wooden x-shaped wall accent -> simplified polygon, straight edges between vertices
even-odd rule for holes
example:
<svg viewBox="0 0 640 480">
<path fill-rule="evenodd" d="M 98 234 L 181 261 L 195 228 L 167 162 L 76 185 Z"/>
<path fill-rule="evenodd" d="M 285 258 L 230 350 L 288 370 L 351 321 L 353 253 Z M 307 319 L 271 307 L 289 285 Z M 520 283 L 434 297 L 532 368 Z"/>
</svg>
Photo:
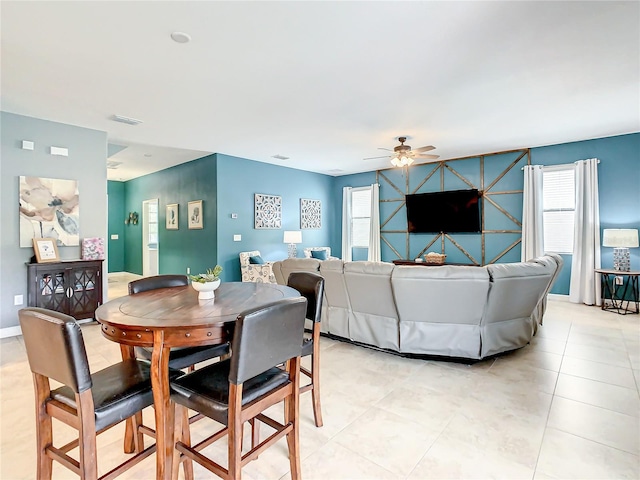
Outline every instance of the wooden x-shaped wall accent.
<svg viewBox="0 0 640 480">
<path fill-rule="evenodd" d="M 377 170 L 376 175 L 377 183 L 386 182 L 399 196 L 395 198 L 381 198 L 380 202 L 394 202 L 398 205 L 385 219 L 381 219 L 380 235 L 382 240 L 396 256 L 400 259 L 409 257 L 409 230 L 390 230 L 384 228 L 402 209 L 405 204 L 405 195 L 415 193 L 435 175 L 439 173 L 440 179 L 440 192 L 445 190 L 445 172 L 449 172 L 458 178 L 471 189 L 477 189 L 482 193 L 481 218 L 482 229 L 481 236 L 481 258 L 477 259 L 450 235 L 446 233 L 437 234 L 423 247 L 418 256 L 422 256 L 426 252 L 440 239 L 440 253 L 445 253 L 445 238 L 468 258 L 472 265 L 484 265 L 496 262 L 520 243 L 520 237 L 492 258 L 487 260 L 485 253 L 486 234 L 521 234 L 522 222 L 496 202 L 492 197 L 499 195 L 522 193 L 522 190 L 511 190 L 497 191 L 493 190 L 500 180 L 526 157 L 526 163 L 530 165 L 530 149 L 521 149 L 442 161 L 427 165 L 432 166 L 416 187 L 410 191 L 410 174 L 416 167 L 405 168 L 404 182 L 403 186 L 398 185 L 385 174 L 386 170 Z M 485 178 L 485 160 L 489 157 L 496 155 L 511 154 L 517 154 L 514 160 L 489 183 Z M 516 225 L 518 229 L 491 230 L 485 229 L 485 208 L 489 204 Z M 480 186 L 476 184 L 451 166 L 452 161 L 478 159 L 480 168 Z M 405 255 L 401 254 L 385 234 L 398 234 L 405 233 Z"/>
</svg>

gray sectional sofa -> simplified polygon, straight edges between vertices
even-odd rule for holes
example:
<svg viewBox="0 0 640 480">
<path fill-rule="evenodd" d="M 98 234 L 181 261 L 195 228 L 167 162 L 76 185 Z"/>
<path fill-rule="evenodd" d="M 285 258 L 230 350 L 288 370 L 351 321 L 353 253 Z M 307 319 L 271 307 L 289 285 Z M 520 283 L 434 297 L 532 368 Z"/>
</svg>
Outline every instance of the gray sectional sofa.
<svg viewBox="0 0 640 480">
<path fill-rule="evenodd" d="M 345 262 L 341 260 L 287 259 L 273 264 L 273 270 L 277 283 L 284 284 L 292 271 L 306 271 L 319 272 L 325 279 L 325 295 L 323 301 L 322 332 L 354 341 L 407 354 L 421 354 L 474 359 L 478 359 L 522 347 L 530 341 L 542 320 L 547 295 L 563 262 L 558 255 L 548 255 L 526 262 L 481 266 L 402 266 L 381 262 Z"/>
</svg>

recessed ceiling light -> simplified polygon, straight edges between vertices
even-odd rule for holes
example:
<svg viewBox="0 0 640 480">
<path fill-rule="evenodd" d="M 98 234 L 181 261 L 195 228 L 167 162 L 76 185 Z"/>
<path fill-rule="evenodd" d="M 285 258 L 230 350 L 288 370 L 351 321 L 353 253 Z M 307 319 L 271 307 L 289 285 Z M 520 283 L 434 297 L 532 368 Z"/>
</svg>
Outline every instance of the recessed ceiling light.
<svg viewBox="0 0 640 480">
<path fill-rule="evenodd" d="M 274 155 L 271 157 L 280 160 L 287 160 L 291 157 L 288 157 L 278 154 Z"/>
<path fill-rule="evenodd" d="M 123 162 L 113 161 L 107 161 L 107 168 L 110 169 L 117 169 L 119 165 L 123 164 L 121 163 Z"/>
<path fill-rule="evenodd" d="M 143 123 L 142 121 L 137 119 L 123 116 L 119 115 L 112 115 L 111 120 L 118 122 L 127 124 L 132 125 L 137 125 Z"/>
<path fill-rule="evenodd" d="M 186 33 L 182 32 L 175 32 L 171 33 L 171 39 L 178 43 L 186 43 L 190 42 L 191 38 L 191 36 Z"/>
<path fill-rule="evenodd" d="M 152 157 L 152 154 L 146 153 L 145 152 L 144 157 Z"/>
</svg>

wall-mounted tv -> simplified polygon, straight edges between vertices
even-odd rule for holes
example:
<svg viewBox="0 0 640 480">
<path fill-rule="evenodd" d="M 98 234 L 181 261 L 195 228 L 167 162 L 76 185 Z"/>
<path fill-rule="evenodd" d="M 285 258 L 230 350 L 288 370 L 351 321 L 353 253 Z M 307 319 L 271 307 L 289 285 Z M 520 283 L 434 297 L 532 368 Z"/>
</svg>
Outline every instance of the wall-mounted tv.
<svg viewBox="0 0 640 480">
<path fill-rule="evenodd" d="M 405 195 L 408 229 L 410 233 L 481 233 L 480 194 L 477 189 L 415 194 Z"/>
</svg>

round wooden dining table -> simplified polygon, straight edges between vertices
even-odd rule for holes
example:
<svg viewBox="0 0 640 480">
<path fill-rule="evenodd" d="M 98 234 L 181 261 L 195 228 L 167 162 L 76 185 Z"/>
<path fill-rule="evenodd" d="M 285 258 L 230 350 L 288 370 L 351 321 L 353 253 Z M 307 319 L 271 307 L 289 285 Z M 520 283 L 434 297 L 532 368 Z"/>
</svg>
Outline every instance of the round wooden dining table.
<svg viewBox="0 0 640 480">
<path fill-rule="evenodd" d="M 187 347 L 218 344 L 228 341 L 229 327 L 242 312 L 263 306 L 282 299 L 301 296 L 298 292 L 290 287 L 272 284 L 245 282 L 223 282 L 215 292 L 215 298 L 211 300 L 198 300 L 198 293 L 190 286 L 157 289 L 117 298 L 102 305 L 95 311 L 95 318 L 101 325 L 102 334 L 108 339 L 120 344 L 123 358 L 135 358 L 134 347 L 152 347 L 151 376 L 155 411 L 157 479 L 170 479 L 172 472 L 174 420 L 171 416 L 168 368 L 169 354 L 171 347 Z M 127 429 L 129 449 L 133 448 L 133 434 Z"/>
</svg>

